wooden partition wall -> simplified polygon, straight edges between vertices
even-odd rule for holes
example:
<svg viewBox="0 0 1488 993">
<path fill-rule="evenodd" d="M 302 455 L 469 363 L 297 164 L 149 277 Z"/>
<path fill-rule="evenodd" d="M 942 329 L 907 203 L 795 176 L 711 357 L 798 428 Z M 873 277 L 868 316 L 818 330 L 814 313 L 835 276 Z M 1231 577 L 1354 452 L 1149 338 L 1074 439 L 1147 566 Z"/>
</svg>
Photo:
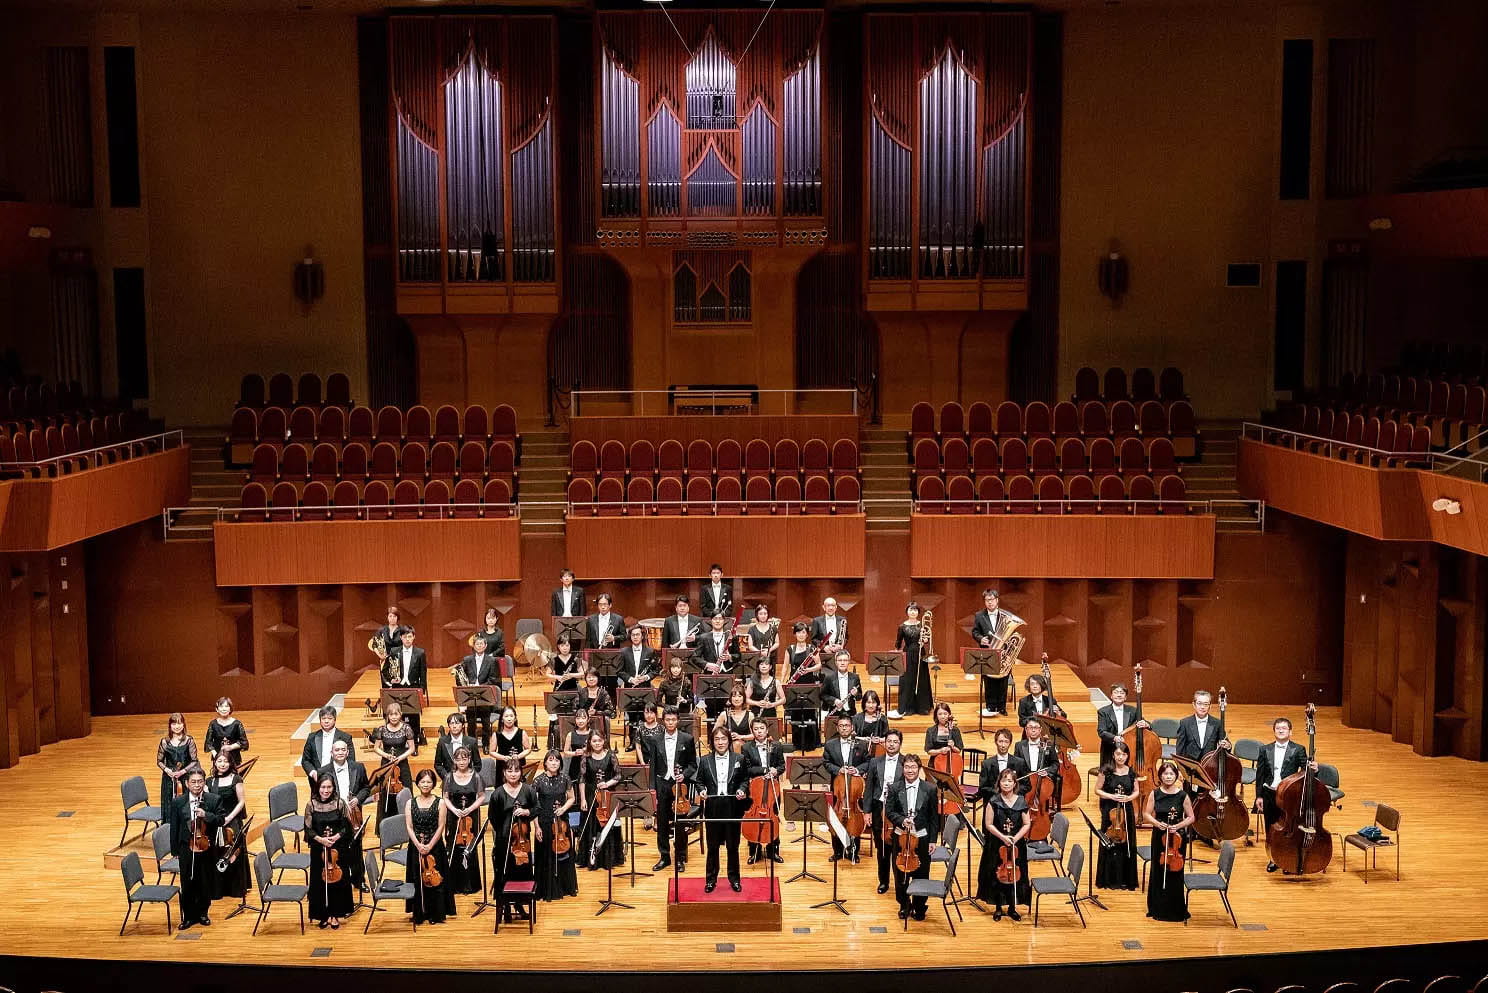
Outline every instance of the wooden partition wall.
<svg viewBox="0 0 1488 993">
<path fill-rule="evenodd" d="M 1213 515 L 939 515 L 914 513 L 911 519 L 911 574 L 918 578 L 999 575 L 1077 579 L 1210 579 L 1214 576 L 1215 522 Z"/>
<path fill-rule="evenodd" d="M 58 740 L 86 736 L 91 728 L 90 676 L 86 646 L 87 602 L 83 547 L 71 546 L 48 553 L 0 555 L 0 623 L 5 631 L 0 654 L 0 767 L 6 767 Z"/>
<path fill-rule="evenodd" d="M 861 513 L 811 516 L 743 516 L 569 517 L 566 528 L 568 565 L 577 575 L 635 579 L 655 577 L 679 578 L 706 575 L 712 562 L 728 563 L 729 572 L 743 576 L 791 578 L 862 578 L 865 573 L 865 517 Z"/>
<path fill-rule="evenodd" d="M 588 439 L 599 447 L 605 440 L 616 439 L 627 445 L 640 438 L 657 442 L 670 438 L 681 440 L 685 444 L 694 439 L 706 440 L 715 446 L 722 440 L 732 438 L 745 443 L 752 438 L 761 438 L 772 445 L 785 437 L 802 442 L 815 437 L 830 443 L 839 438 L 859 439 L 859 417 L 851 413 L 824 415 L 762 415 L 743 418 L 705 415 L 650 416 L 584 416 L 573 418 L 569 426 L 570 443 Z"/>
<path fill-rule="evenodd" d="M 190 446 L 183 446 L 97 468 L 57 476 L 0 483 L 0 551 L 42 551 L 61 548 L 111 530 L 158 517 L 164 507 L 185 505 L 190 492 L 189 472 Z"/>
</svg>

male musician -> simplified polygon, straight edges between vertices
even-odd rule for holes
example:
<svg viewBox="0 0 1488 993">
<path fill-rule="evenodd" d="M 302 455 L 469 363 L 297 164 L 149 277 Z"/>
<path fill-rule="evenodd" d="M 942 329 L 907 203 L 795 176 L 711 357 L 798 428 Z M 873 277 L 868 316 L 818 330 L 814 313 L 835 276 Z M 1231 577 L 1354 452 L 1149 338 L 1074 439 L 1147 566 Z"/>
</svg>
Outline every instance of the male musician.
<svg viewBox="0 0 1488 993">
<path fill-rule="evenodd" d="M 853 776 L 863 776 L 868 767 L 871 753 L 866 746 L 855 739 L 851 718 L 844 716 L 836 721 L 838 737 L 827 742 L 823 747 L 824 769 L 833 781 L 841 771 Z M 833 862 L 845 857 L 857 864 L 859 856 L 857 838 L 850 838 L 848 848 L 844 848 L 834 832 L 828 832 L 832 834 Z M 845 820 L 846 812 L 840 815 Z"/>
<path fill-rule="evenodd" d="M 397 676 L 389 682 L 384 672 L 383 687 L 412 687 L 420 690 L 422 696 L 427 696 L 427 672 L 425 650 L 414 645 L 416 635 L 413 627 L 407 626 L 400 629 L 400 646 L 390 655 L 395 660 Z M 415 734 L 419 745 L 426 745 L 426 739 L 421 729 L 420 713 L 409 713 L 407 717 L 408 723 Z"/>
<path fill-rule="evenodd" d="M 741 753 L 751 780 L 761 777 L 767 777 L 774 782 L 777 798 L 782 787 L 780 781 L 785 769 L 785 751 L 783 745 L 769 738 L 768 723 L 762 718 L 756 716 L 751 725 L 752 738 L 744 746 Z M 785 861 L 779 854 L 779 836 L 776 840 L 764 846 L 750 842 L 748 864 L 754 864 L 765 857 L 779 864 Z"/>
<path fill-rule="evenodd" d="M 1025 725 L 1025 739 L 1017 744 L 1014 749 L 1014 755 L 1021 762 L 1026 770 L 1045 775 L 1056 780 L 1056 786 L 1059 775 L 1059 761 L 1057 747 L 1046 737 L 1042 723 L 1035 717 L 1030 717 Z M 995 792 L 995 779 L 992 785 Z"/>
<path fill-rule="evenodd" d="M 1318 766 L 1315 761 L 1309 762 L 1305 748 L 1291 739 L 1292 727 L 1289 719 L 1282 717 L 1273 722 L 1274 743 L 1262 748 L 1255 762 L 1256 780 L 1256 795 L 1254 810 L 1262 813 L 1266 831 L 1281 817 L 1282 812 L 1276 802 L 1276 792 L 1281 782 L 1289 776 L 1301 771 L 1304 765 L 1308 765 L 1315 774 Z M 1268 862 L 1267 872 L 1275 872 L 1279 868 L 1275 862 Z"/>
<path fill-rule="evenodd" d="M 629 629 L 629 640 L 621 656 L 622 668 L 616 679 L 617 684 L 629 688 L 648 687 L 659 673 L 659 666 L 656 654 L 645 642 L 645 630 L 636 624 Z M 633 701 L 627 708 L 626 717 L 627 723 L 634 724 L 640 719 L 642 704 Z M 615 698 L 618 706 L 618 691 Z"/>
<path fill-rule="evenodd" d="M 205 789 L 205 775 L 201 767 L 193 767 L 187 775 L 185 792 L 173 798 L 167 815 L 170 826 L 171 848 L 179 863 L 181 931 L 199 923 L 204 926 L 210 926 L 209 910 L 213 897 L 212 889 L 216 862 L 220 855 L 216 840 L 218 831 L 224 824 L 219 795 Z M 204 818 L 209 846 L 206 851 L 196 852 L 191 849 L 192 826 L 199 814 Z"/>
<path fill-rule="evenodd" d="M 460 664 L 466 685 L 479 686 L 501 686 L 500 656 L 488 651 L 489 639 L 484 633 L 476 633 L 473 644 L 473 653 L 464 657 Z M 479 725 L 479 740 L 486 741 L 494 730 L 493 707 L 467 707 L 465 718 L 471 732 Z"/>
<path fill-rule="evenodd" d="M 674 615 L 666 619 L 663 626 L 663 643 L 666 648 L 689 649 L 697 647 L 697 641 L 701 634 L 702 623 L 698 618 L 690 615 L 690 605 L 685 595 L 676 596 Z"/>
<path fill-rule="evenodd" d="M 1118 683 L 1111 686 L 1110 693 L 1111 704 L 1097 711 L 1097 731 L 1101 741 L 1100 752 L 1100 761 L 1103 766 L 1110 762 L 1115 742 L 1121 739 L 1122 734 L 1132 726 L 1147 730 L 1150 726 L 1146 720 L 1137 721 L 1136 707 L 1126 704 L 1128 692 L 1124 685 Z M 1160 757 L 1152 756 L 1154 761 Z"/>
<path fill-rule="evenodd" d="M 993 587 L 983 590 L 984 609 L 975 614 L 973 623 L 972 636 L 981 648 L 992 648 L 994 636 L 1003 615 L 999 608 L 999 591 Z M 983 696 L 982 716 L 989 717 L 1003 715 L 1006 709 L 1009 677 L 984 674 L 982 678 Z"/>
<path fill-rule="evenodd" d="M 706 830 L 707 852 L 705 892 L 710 893 L 715 889 L 719 868 L 719 847 L 727 845 L 727 872 L 730 885 L 734 892 L 742 891 L 739 861 L 739 846 L 741 837 L 740 802 L 746 798 L 749 770 L 742 756 L 732 752 L 732 737 L 726 728 L 715 728 L 711 734 L 711 747 L 709 755 L 698 762 L 695 782 L 699 789 Z"/>
<path fill-rule="evenodd" d="M 1001 728 L 994 734 L 995 752 L 984 760 L 980 771 L 979 782 L 979 793 L 984 802 L 989 802 L 998 791 L 998 781 L 1002 772 L 1011 767 L 1019 778 L 1020 784 L 1025 783 L 1029 768 L 1025 760 L 1013 752 L 1014 736 L 1008 728 Z"/>
<path fill-rule="evenodd" d="M 709 620 L 710 629 L 698 643 L 698 652 L 704 663 L 704 670 L 710 674 L 730 673 L 736 666 L 738 655 L 737 647 L 733 638 L 729 637 L 725 629 L 727 619 L 721 614 L 714 614 Z"/>
<path fill-rule="evenodd" d="M 675 824 L 674 790 L 687 791 L 696 774 L 697 754 L 692 736 L 678 729 L 679 716 L 675 707 L 666 707 L 662 720 L 663 728 L 651 752 L 650 759 L 653 786 L 656 794 L 656 827 L 660 859 L 653 867 L 653 872 L 660 872 L 671 865 L 674 847 L 679 872 L 686 870 L 687 828 Z"/>
<path fill-rule="evenodd" d="M 586 632 L 586 647 L 590 649 L 605 649 L 618 647 L 625 641 L 625 627 L 623 618 L 611 612 L 611 598 L 609 593 L 600 594 L 596 602 L 597 612 L 589 617 Z"/>
<path fill-rule="evenodd" d="M 732 583 L 724 578 L 720 564 L 714 563 L 710 568 L 709 582 L 700 586 L 700 613 L 703 618 L 709 618 L 720 615 L 733 615 L 733 598 Z"/>
<path fill-rule="evenodd" d="M 401 644 L 401 638 L 404 628 L 400 620 L 400 609 L 395 605 L 391 605 L 387 608 L 386 617 L 386 624 L 382 626 L 374 637 L 382 643 L 385 651 L 389 654 L 395 653 Z"/>
<path fill-rule="evenodd" d="M 585 594 L 583 588 L 574 584 L 574 575 L 571 569 L 565 568 L 560 572 L 560 587 L 550 595 L 550 616 L 574 618 L 585 616 L 586 610 Z"/>
<path fill-rule="evenodd" d="M 849 653 L 842 651 L 833 656 L 831 664 L 822 670 L 821 706 L 828 718 L 843 715 L 850 717 L 856 713 L 857 704 L 862 695 L 862 688 L 860 676 L 851 670 L 852 659 Z"/>
<path fill-rule="evenodd" d="M 320 730 L 308 734 L 302 752 L 301 765 L 311 786 L 317 781 L 318 770 L 330 764 L 334 744 L 338 741 L 344 741 L 350 751 L 354 742 L 350 734 L 337 728 L 337 711 L 334 706 L 326 705 L 319 710 Z"/>
<path fill-rule="evenodd" d="M 1210 716 L 1212 697 L 1208 690 L 1198 690 L 1193 695 L 1193 714 L 1180 720 L 1176 741 L 1175 754 L 1198 763 L 1207 752 L 1217 749 L 1231 749 L 1231 741 L 1220 738 L 1218 721 Z M 1195 796 L 1203 791 L 1202 784 L 1190 779 L 1189 789 Z M 1201 837 L 1205 845 L 1212 848 L 1216 846 L 1212 839 Z"/>
<path fill-rule="evenodd" d="M 915 920 L 925 920 L 927 899 L 922 896 L 911 898 L 906 894 L 909 880 L 928 878 L 930 863 L 930 840 L 938 836 L 940 828 L 936 789 L 933 783 L 921 779 L 920 760 L 914 753 L 903 757 L 903 776 L 890 790 L 886 803 L 887 818 L 896 826 L 896 848 L 898 831 L 907 831 L 913 836 L 921 865 L 912 873 L 895 872 L 895 890 L 901 919 L 913 915 Z"/>
<path fill-rule="evenodd" d="M 888 891 L 894 846 L 884 841 L 884 823 L 888 793 L 893 786 L 902 779 L 902 730 L 891 727 L 885 739 L 886 754 L 870 758 L 865 775 L 866 780 L 862 809 L 871 815 L 872 828 L 878 873 L 878 893 L 882 894 Z"/>
<path fill-rule="evenodd" d="M 445 731 L 438 739 L 433 762 L 434 770 L 442 783 L 454 769 L 454 754 L 456 749 L 463 746 L 469 749 L 474 760 L 478 762 L 480 751 L 477 739 L 465 733 L 466 729 L 465 717 L 457 711 L 448 715 Z"/>
<path fill-rule="evenodd" d="M 848 638 L 848 627 L 846 617 L 838 614 L 838 604 L 834 597 L 828 597 L 823 600 L 823 614 L 816 617 L 812 622 L 811 640 L 817 644 L 824 645 L 827 653 L 836 653 L 846 646 Z"/>
<path fill-rule="evenodd" d="M 337 782 L 337 795 L 347 803 L 349 808 L 360 809 L 370 796 L 370 785 L 364 765 L 351 759 L 351 741 L 349 737 L 344 740 L 338 739 L 333 747 L 330 761 L 318 771 L 319 775 L 331 776 Z M 364 872 L 361 834 L 354 831 L 347 851 L 346 864 L 350 881 L 359 890 L 364 889 Z"/>
</svg>

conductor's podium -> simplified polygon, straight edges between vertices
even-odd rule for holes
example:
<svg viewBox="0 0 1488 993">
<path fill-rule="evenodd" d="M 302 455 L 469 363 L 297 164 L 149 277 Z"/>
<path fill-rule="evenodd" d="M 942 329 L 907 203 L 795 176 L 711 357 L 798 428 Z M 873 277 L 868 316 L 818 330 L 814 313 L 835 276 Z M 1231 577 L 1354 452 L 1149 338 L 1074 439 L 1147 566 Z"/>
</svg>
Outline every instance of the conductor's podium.
<svg viewBox="0 0 1488 993">
<path fill-rule="evenodd" d="M 783 930 L 782 919 L 781 886 L 778 877 L 745 877 L 741 879 L 742 892 L 735 893 L 723 877 L 712 893 L 705 893 L 705 880 L 700 876 L 680 876 L 669 881 L 667 900 L 667 928 L 668 932 L 745 931 L 779 931 Z"/>
</svg>

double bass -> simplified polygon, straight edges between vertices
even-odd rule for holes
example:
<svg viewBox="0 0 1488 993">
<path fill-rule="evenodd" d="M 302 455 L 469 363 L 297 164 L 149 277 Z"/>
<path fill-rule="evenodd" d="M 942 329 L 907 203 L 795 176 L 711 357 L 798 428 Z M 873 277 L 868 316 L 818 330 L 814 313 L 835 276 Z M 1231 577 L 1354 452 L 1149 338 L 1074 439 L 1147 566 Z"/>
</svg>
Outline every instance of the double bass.
<svg viewBox="0 0 1488 993">
<path fill-rule="evenodd" d="M 1215 842 L 1238 839 L 1244 835 L 1249 825 L 1249 815 L 1238 796 L 1242 773 L 1241 762 L 1232 755 L 1229 749 L 1218 747 L 1218 742 L 1226 741 L 1225 714 L 1227 707 L 1227 690 L 1221 685 L 1218 698 L 1220 716 L 1215 748 L 1201 757 L 1200 766 L 1214 786 L 1213 790 L 1195 797 L 1195 817 L 1194 830 L 1202 837 Z"/>
<path fill-rule="evenodd" d="M 1312 767 L 1316 754 L 1315 704 L 1309 703 L 1306 708 L 1306 724 L 1309 741 L 1307 762 L 1302 770 L 1288 777 L 1278 785 L 1275 798 L 1282 817 L 1268 829 L 1266 842 L 1269 858 L 1289 874 L 1303 875 L 1325 872 L 1332 858 L 1332 835 L 1323 825 L 1323 815 L 1332 802 L 1328 787 L 1318 779 Z"/>
<path fill-rule="evenodd" d="M 1059 762 L 1059 802 L 1061 806 L 1071 805 L 1080 798 L 1082 787 L 1082 778 L 1076 765 L 1071 757 L 1069 748 L 1059 748 L 1058 752 Z M 1047 652 L 1041 654 L 1041 671 L 1051 703 L 1055 700 L 1051 669 Z M 1056 716 L 1066 726 L 1071 739 L 1075 739 L 1074 727 L 1062 708 L 1054 707 L 1057 712 Z"/>
<path fill-rule="evenodd" d="M 1142 704 L 1143 688 L 1142 666 L 1140 662 L 1134 666 L 1133 687 L 1136 698 L 1136 723 L 1122 732 L 1121 738 L 1127 745 L 1132 769 L 1136 778 L 1138 796 L 1143 804 L 1157 785 L 1156 769 L 1162 758 L 1161 740 L 1153 730 L 1138 726 L 1144 721 Z"/>
</svg>

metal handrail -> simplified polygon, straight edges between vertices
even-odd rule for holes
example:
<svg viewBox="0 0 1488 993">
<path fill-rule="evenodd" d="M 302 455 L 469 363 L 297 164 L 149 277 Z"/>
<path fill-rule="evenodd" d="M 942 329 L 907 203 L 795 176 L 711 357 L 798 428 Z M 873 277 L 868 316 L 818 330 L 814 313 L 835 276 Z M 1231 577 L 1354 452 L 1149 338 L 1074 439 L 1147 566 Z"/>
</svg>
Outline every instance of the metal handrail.
<svg viewBox="0 0 1488 993">
<path fill-rule="evenodd" d="M 647 396 L 662 396 L 671 400 L 679 396 L 678 391 L 670 389 L 576 389 L 570 391 L 570 418 L 584 416 L 580 411 L 581 402 L 586 399 L 606 398 L 631 400 Z M 747 392 L 754 396 L 788 395 L 793 396 L 809 395 L 814 396 L 839 395 L 851 398 L 851 414 L 859 414 L 860 392 L 856 387 L 800 389 L 758 389 L 750 387 Z M 747 391 L 743 386 L 737 389 L 689 389 L 682 395 L 689 401 L 732 397 Z M 709 416 L 718 416 L 716 410 Z"/>
<path fill-rule="evenodd" d="M 926 513 L 921 508 L 922 504 L 931 504 L 936 506 L 973 507 L 1024 505 L 1037 508 L 1058 506 L 1061 513 L 1076 513 L 1075 508 L 1097 508 L 1103 506 L 1183 506 L 1186 513 L 1194 509 L 1216 516 L 1215 508 L 1221 506 L 1243 507 L 1251 510 L 1257 520 L 1264 522 L 1265 501 L 1241 499 L 1140 499 L 1122 498 L 1077 500 L 1066 498 L 1054 500 L 1031 496 L 1026 498 L 974 499 L 915 499 L 913 505 L 914 513 Z"/>
<path fill-rule="evenodd" d="M 644 508 L 647 515 L 661 516 L 659 508 L 705 508 L 709 508 L 713 516 L 730 516 L 718 514 L 718 506 L 739 507 L 783 508 L 788 516 L 794 507 L 796 514 L 807 516 L 805 508 L 809 506 L 824 505 L 834 508 L 853 506 L 851 513 L 864 513 L 864 502 L 861 498 L 855 501 L 823 500 L 747 500 L 693 500 L 665 501 L 654 499 L 646 501 L 570 501 L 564 503 L 566 515 L 573 515 L 578 508 L 619 508 L 624 516 L 627 508 Z"/>
<path fill-rule="evenodd" d="M 86 459 L 95 463 L 87 468 L 96 468 L 100 464 L 96 461 L 105 453 L 118 451 L 120 448 L 157 441 L 161 442 L 162 450 L 179 446 L 184 444 L 184 433 L 180 428 L 168 431 L 125 439 L 83 450 L 74 451 L 40 460 L 0 462 L 0 471 L 39 469 L 43 467 Z M 175 445 L 168 444 L 168 439 L 174 439 Z"/>
<path fill-rule="evenodd" d="M 421 512 L 417 519 L 457 519 L 452 512 L 456 509 L 475 509 L 478 517 L 491 516 L 479 512 L 492 508 L 506 508 L 508 513 L 495 519 L 516 519 L 520 516 L 518 503 L 440 503 L 432 505 L 406 503 L 368 506 L 364 504 L 279 507 L 269 505 L 261 507 L 169 507 L 163 511 L 168 522 L 172 513 L 190 511 L 198 512 L 211 511 L 219 522 L 237 523 L 236 517 L 245 512 L 269 514 L 292 512 L 296 518 L 288 523 L 302 523 L 302 513 L 326 511 L 330 520 L 347 519 L 335 517 L 335 511 L 358 511 L 357 520 L 367 520 L 364 513 L 369 510 L 388 511 L 415 509 Z M 387 519 L 416 519 L 404 517 Z"/>
<path fill-rule="evenodd" d="M 1367 453 L 1387 459 L 1413 459 L 1423 461 L 1428 461 L 1431 453 L 1425 451 L 1400 449 L 1390 450 L 1366 446 L 1359 442 L 1350 442 L 1332 438 L 1307 434 L 1293 429 L 1275 427 L 1247 421 L 1242 423 L 1240 438 L 1267 444 L 1278 444 L 1267 439 L 1281 435 L 1293 439 L 1292 444 L 1280 447 L 1297 448 L 1296 440 L 1302 440 L 1327 447 L 1329 456 L 1335 455 L 1334 449 L 1346 449 L 1350 451 Z"/>
</svg>

